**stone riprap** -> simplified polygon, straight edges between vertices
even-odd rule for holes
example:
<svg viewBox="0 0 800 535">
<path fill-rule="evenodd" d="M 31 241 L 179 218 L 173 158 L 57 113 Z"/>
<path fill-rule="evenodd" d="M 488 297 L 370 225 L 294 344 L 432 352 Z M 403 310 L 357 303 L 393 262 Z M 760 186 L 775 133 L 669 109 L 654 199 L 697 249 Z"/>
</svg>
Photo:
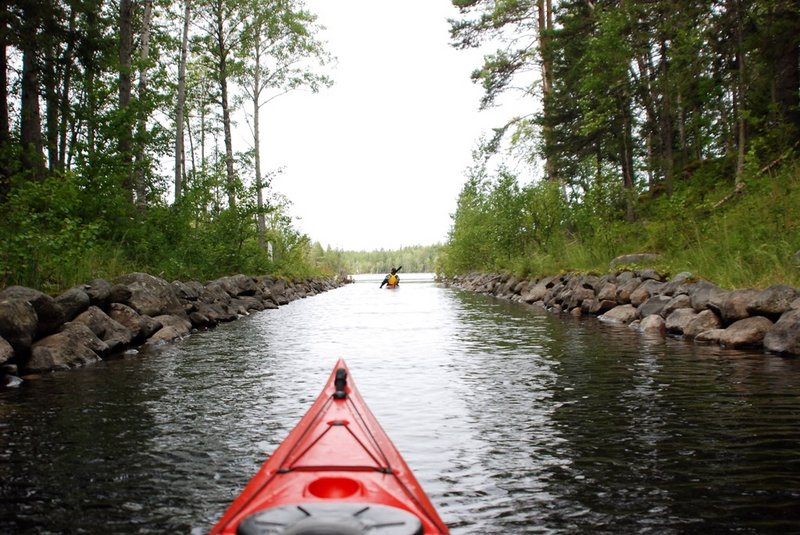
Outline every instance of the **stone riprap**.
<svg viewBox="0 0 800 535">
<path fill-rule="evenodd" d="M 644 333 L 683 337 L 699 343 L 715 343 L 728 348 L 762 349 L 770 353 L 800 356 L 800 290 L 786 285 L 777 285 L 762 289 L 724 290 L 707 281 L 698 280 L 689 273 L 681 273 L 668 280 L 653 269 L 619 271 L 601 276 L 573 273 L 534 279 L 521 279 L 508 274 L 472 273 L 441 281 L 448 285 L 513 301 L 542 307 L 548 310 L 576 315 L 596 315 L 600 321 L 628 326 Z"/>
<path fill-rule="evenodd" d="M 277 308 L 292 301 L 336 288 L 346 283 L 346 279 L 288 281 L 268 276 L 254 277 L 239 275 L 221 278 L 207 283 L 175 281 L 171 283 L 147 273 L 131 273 L 113 281 L 98 279 L 70 289 L 55 298 L 37 290 L 14 285 L 0 291 L 0 384 L 15 386 L 21 383 L 20 376 L 47 371 L 68 369 L 86 365 L 139 346 L 152 346 L 180 340 L 195 330 L 208 329 L 222 322 L 229 322 L 255 311 Z"/>
</svg>

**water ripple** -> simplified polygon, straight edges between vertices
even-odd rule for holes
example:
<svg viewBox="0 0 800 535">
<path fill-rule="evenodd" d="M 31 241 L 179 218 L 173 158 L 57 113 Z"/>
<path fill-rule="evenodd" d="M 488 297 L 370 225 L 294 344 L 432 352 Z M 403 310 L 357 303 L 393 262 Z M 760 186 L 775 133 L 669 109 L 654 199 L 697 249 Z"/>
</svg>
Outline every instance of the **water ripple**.
<svg viewBox="0 0 800 535">
<path fill-rule="evenodd" d="M 800 457 L 800 361 L 694 345 L 676 339 L 654 340 L 588 319 L 554 316 L 539 310 L 424 283 L 407 284 L 396 291 L 379 290 L 376 283 L 360 283 L 251 316 L 152 353 L 102 363 L 86 369 L 48 375 L 24 387 L 0 392 L 0 533 L 94 533 L 100 528 L 115 533 L 205 533 L 313 401 L 337 358 L 344 357 L 363 396 L 407 460 L 454 534 L 547 533 L 585 533 L 800 532 Z"/>
</svg>

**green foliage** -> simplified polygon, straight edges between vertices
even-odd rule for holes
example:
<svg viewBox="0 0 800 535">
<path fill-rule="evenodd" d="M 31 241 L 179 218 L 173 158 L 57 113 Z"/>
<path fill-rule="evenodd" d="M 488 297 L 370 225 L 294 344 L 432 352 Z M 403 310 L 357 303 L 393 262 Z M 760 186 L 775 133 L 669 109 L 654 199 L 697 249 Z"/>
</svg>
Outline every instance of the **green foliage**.
<svg viewBox="0 0 800 535">
<path fill-rule="evenodd" d="M 519 89 L 543 97 L 538 113 L 519 122 L 511 137 L 512 153 L 538 145 L 547 178 L 559 181 L 565 200 L 543 199 L 544 192 L 515 184 L 501 169 L 495 176 L 468 174 L 440 265 L 444 274 L 503 268 L 525 273 L 552 273 L 564 269 L 605 269 L 610 258 L 623 253 L 641 251 L 660 252 L 671 269 L 690 269 L 726 285 L 796 281 L 800 276 L 790 259 L 798 249 L 795 223 L 799 216 L 796 169 L 800 123 L 800 101 L 797 75 L 800 8 L 796 2 L 687 0 L 678 2 L 560 0 L 551 14 L 547 2 L 526 3 L 491 0 L 453 1 L 461 16 L 450 24 L 456 48 L 472 47 L 485 42 L 500 42 L 502 52 L 486 56 L 472 78 L 483 86 L 482 107 L 499 101 L 500 94 Z M 537 54 L 527 49 L 536 39 L 519 40 L 519 35 L 539 35 Z M 502 128 L 490 146 L 497 151 L 508 128 Z M 535 68 L 543 77 L 533 81 L 523 76 Z M 747 184 L 744 193 L 731 194 L 735 184 Z M 744 167 L 736 157 L 746 153 Z"/>
<path fill-rule="evenodd" d="M 59 286 L 70 272 L 80 271 L 87 253 L 95 248 L 104 225 L 97 221 L 83 221 L 79 215 L 82 207 L 80 190 L 70 176 L 60 180 L 51 180 L 43 182 L 28 182 L 17 185 L 1 209 L 5 216 L 0 223 L 0 281 L 3 285 L 20 284 L 43 288 Z"/>
<path fill-rule="evenodd" d="M 710 161 L 696 167 L 690 179 L 679 181 L 673 195 L 641 196 L 635 208 L 642 218 L 634 223 L 625 222 L 619 186 L 614 180 L 598 180 L 566 201 L 556 184 L 545 182 L 520 188 L 510 184 L 506 173 L 502 171 L 496 181 L 469 178 L 461 194 L 447 243 L 443 247 L 437 271 L 447 277 L 472 271 L 508 270 L 524 276 L 543 276 L 570 270 L 606 272 L 613 257 L 630 252 L 653 252 L 661 255 L 658 268 L 668 273 L 688 271 L 726 287 L 762 287 L 778 283 L 800 285 L 800 269 L 792 258 L 800 249 L 800 160 L 789 159 L 776 171 L 765 173 L 761 165 L 751 166 L 756 170 L 747 176 L 745 189 L 740 193 L 733 193 L 730 161 Z"/>
<path fill-rule="evenodd" d="M 98 277 L 111 278 L 132 271 L 146 271 L 168 279 L 191 279 L 206 280 L 233 273 L 271 273 L 294 277 L 333 275 L 334 271 L 323 261 L 311 262 L 309 237 L 299 233 L 292 227 L 287 204 L 274 203 L 270 205 L 270 229 L 262 240 L 257 233 L 253 192 L 244 192 L 236 209 L 222 208 L 215 201 L 212 176 L 195 181 L 203 187 L 192 187 L 174 206 L 154 205 L 142 211 L 125 214 L 117 209 L 103 209 L 101 192 L 84 188 L 81 180 L 69 175 L 40 182 L 28 182 L 15 188 L 7 200 L 0 208 L 6 216 L 0 223 L 0 286 L 16 284 L 37 288 L 53 293 Z M 263 244 L 272 242 L 273 253 L 271 257 Z"/>
<path fill-rule="evenodd" d="M 372 273 L 387 273 L 394 267 L 402 266 L 404 272 L 429 273 L 436 271 L 436 267 L 441 251 L 441 245 L 424 246 L 419 245 L 404 247 L 398 250 L 358 251 L 329 251 L 325 253 L 330 257 L 336 254 L 338 271 L 355 274 Z"/>
</svg>

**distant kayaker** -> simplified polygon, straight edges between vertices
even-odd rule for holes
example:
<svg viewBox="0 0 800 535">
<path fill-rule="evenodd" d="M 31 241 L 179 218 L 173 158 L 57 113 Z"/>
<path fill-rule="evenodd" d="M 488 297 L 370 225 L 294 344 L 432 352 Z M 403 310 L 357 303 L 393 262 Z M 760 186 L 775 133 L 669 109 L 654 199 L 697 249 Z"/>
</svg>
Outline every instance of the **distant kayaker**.
<svg viewBox="0 0 800 535">
<path fill-rule="evenodd" d="M 397 274 L 398 270 L 403 266 L 391 269 L 391 273 L 386 275 L 380 286 L 381 289 L 385 284 L 389 288 L 396 288 L 399 284 L 399 277 Z"/>
</svg>

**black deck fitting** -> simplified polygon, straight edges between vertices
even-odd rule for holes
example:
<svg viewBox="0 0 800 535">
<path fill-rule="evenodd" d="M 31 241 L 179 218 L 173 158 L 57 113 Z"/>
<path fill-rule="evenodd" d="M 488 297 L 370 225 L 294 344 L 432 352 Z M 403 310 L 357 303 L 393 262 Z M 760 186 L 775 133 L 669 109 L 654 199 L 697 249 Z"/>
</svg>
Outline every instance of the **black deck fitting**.
<svg viewBox="0 0 800 535">
<path fill-rule="evenodd" d="M 335 380 L 334 382 L 335 388 L 334 399 L 344 399 L 347 395 L 345 391 L 345 387 L 347 383 L 347 371 L 343 368 L 339 368 L 336 372 Z"/>
</svg>

